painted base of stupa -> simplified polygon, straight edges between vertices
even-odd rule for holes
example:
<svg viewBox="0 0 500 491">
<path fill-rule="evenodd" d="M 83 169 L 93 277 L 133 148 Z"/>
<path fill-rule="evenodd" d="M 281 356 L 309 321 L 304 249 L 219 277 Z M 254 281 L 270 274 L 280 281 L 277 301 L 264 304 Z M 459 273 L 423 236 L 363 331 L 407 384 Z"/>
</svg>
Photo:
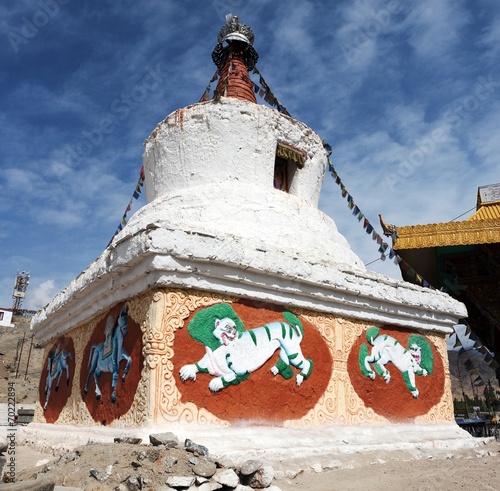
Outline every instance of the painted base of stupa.
<svg viewBox="0 0 500 491">
<path fill-rule="evenodd" d="M 285 306 L 201 291 L 158 288 L 123 302 L 79 325 L 46 344 L 46 361 L 42 373 L 35 422 L 60 424 L 129 427 L 169 426 L 174 423 L 201 425 L 231 426 L 243 424 L 279 426 L 287 428 L 310 428 L 328 425 L 382 425 L 397 422 L 420 424 L 453 423 L 453 408 L 445 338 L 440 332 L 417 333 L 395 325 L 362 321 L 289 305 Z M 239 329 L 233 338 L 218 342 L 214 332 L 220 318 L 232 318 Z M 416 348 L 421 359 L 416 364 L 413 352 Z"/>
</svg>

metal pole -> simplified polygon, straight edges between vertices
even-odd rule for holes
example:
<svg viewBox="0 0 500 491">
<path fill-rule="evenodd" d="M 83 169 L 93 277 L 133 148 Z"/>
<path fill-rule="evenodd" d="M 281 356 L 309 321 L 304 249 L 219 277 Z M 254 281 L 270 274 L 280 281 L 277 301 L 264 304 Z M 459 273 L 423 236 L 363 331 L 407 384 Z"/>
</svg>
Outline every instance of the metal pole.
<svg viewBox="0 0 500 491">
<path fill-rule="evenodd" d="M 464 390 L 463 385 L 460 368 L 459 358 L 460 360 L 460 353 L 457 358 L 457 369 L 459 377 L 460 384 L 462 392 L 463 400 L 464 400 L 465 408 L 466 419 L 469 419 L 469 415 L 468 411 L 466 398 Z"/>
<path fill-rule="evenodd" d="M 29 349 L 28 357 L 26 367 L 25 375 L 24 379 L 26 382 L 27 378 L 28 370 L 30 360 L 31 350 L 32 352 L 33 341 L 34 335 L 32 335 Z"/>
<path fill-rule="evenodd" d="M 15 379 L 16 378 L 17 380 L 18 376 L 22 355 L 23 349 L 26 333 L 24 333 L 21 345 L 20 353 L 19 354 L 19 358 L 17 363 Z"/>
</svg>

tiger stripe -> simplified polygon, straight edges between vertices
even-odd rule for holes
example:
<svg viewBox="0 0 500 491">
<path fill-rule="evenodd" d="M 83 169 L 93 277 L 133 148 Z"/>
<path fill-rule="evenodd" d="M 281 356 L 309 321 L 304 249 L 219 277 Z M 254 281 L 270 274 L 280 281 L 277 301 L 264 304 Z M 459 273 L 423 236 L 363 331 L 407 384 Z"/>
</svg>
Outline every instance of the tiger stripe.
<svg viewBox="0 0 500 491">
<path fill-rule="evenodd" d="M 255 334 L 252 330 L 246 332 L 249 332 L 251 338 L 255 346 L 257 346 L 257 339 Z"/>
<path fill-rule="evenodd" d="M 264 327 L 265 330 L 269 341 L 271 341 L 271 333 L 269 328 L 266 324 Z"/>
</svg>

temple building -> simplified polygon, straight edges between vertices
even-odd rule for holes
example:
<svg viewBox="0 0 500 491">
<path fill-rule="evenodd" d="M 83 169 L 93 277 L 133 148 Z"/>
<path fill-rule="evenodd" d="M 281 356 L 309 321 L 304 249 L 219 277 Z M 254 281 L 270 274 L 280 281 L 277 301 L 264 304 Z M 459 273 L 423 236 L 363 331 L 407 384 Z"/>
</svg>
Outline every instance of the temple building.
<svg viewBox="0 0 500 491">
<path fill-rule="evenodd" d="M 471 329 L 491 352 L 495 353 L 497 362 L 500 362 L 500 304 L 499 300 L 500 282 L 500 184 L 484 185 L 478 188 L 476 212 L 466 220 L 443 223 L 397 227 L 397 238 L 394 244 L 394 248 L 407 264 L 400 263 L 402 276 L 407 281 L 414 283 L 421 283 L 416 272 L 435 288 L 446 292 L 467 306 L 467 322 Z M 500 378 L 500 372 L 497 368 L 497 378 Z"/>
<path fill-rule="evenodd" d="M 445 293 L 396 280 L 367 270 L 338 230 L 333 220 L 317 208 L 328 159 L 322 140 L 311 128 L 282 112 L 257 103 L 251 73 L 258 59 L 252 29 L 231 15 L 220 32 L 213 54 L 219 77 L 213 98 L 175 111 L 158 124 L 145 143 L 143 159 L 147 204 L 137 212 L 99 257 L 33 318 L 32 327 L 46 350 L 34 425 L 128 428 L 170 427 L 176 424 L 211 427 L 274 426 L 290 430 L 305 430 L 348 427 L 350 438 L 370 426 L 384 442 L 398 434 L 397 425 L 405 425 L 404 442 L 425 440 L 437 432 L 444 438 L 464 438 L 462 430 L 455 426 L 445 337 L 467 313 L 464 305 Z"/>
</svg>

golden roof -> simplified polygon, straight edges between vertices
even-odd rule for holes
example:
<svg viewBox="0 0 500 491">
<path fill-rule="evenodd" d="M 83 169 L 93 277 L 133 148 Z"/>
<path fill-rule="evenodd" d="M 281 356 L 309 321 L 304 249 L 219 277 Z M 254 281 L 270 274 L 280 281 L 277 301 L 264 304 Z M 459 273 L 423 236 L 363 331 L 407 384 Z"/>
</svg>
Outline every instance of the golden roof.
<svg viewBox="0 0 500 491">
<path fill-rule="evenodd" d="M 398 237 L 393 247 L 397 250 L 417 249 L 444 246 L 469 245 L 491 243 L 500 243 L 500 184 L 495 184 L 478 188 L 478 198 L 476 212 L 470 217 L 462 221 L 397 227 Z"/>
</svg>

